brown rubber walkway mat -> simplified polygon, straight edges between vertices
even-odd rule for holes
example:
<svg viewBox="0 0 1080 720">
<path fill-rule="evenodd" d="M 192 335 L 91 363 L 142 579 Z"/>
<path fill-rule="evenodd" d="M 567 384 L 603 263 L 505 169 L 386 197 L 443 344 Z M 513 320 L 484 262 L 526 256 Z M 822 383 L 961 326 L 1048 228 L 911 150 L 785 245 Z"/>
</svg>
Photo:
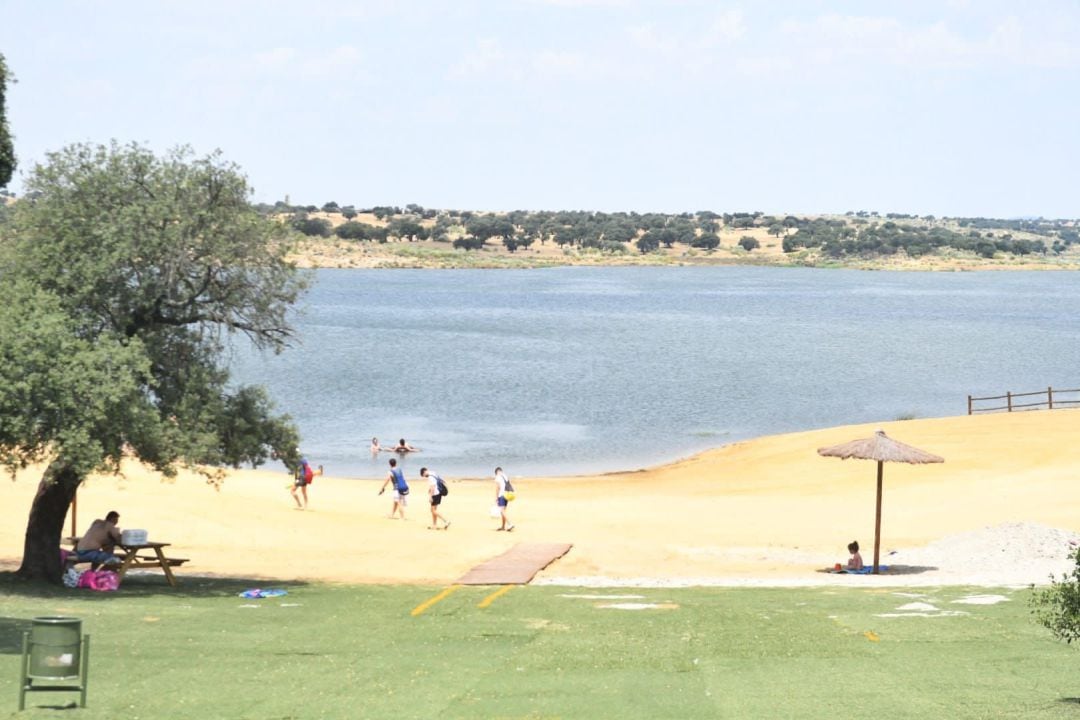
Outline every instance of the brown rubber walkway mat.
<svg viewBox="0 0 1080 720">
<path fill-rule="evenodd" d="M 457 581 L 458 584 L 473 585 L 493 585 L 526 584 L 541 570 L 568 552 L 573 544 L 559 543 L 520 543 L 504 553 L 473 568 Z"/>
</svg>

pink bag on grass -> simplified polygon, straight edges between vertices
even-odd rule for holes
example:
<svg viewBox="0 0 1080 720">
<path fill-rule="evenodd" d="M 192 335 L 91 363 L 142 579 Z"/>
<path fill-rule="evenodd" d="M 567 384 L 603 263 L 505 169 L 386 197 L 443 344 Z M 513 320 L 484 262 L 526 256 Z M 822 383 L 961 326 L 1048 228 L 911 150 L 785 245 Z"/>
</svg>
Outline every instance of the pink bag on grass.
<svg viewBox="0 0 1080 720">
<path fill-rule="evenodd" d="M 78 583 L 78 587 L 91 589 L 97 591 L 114 591 L 118 589 L 119 585 L 119 577 L 117 573 L 107 570 L 87 570 L 80 575 Z"/>
</svg>

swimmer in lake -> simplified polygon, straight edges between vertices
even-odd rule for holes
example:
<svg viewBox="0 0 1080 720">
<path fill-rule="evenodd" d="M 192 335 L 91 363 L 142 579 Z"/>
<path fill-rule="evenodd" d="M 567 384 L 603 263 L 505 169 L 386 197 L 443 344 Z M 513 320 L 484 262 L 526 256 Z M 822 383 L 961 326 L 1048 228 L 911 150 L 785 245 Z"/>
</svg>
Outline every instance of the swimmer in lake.
<svg viewBox="0 0 1080 720">
<path fill-rule="evenodd" d="M 381 449 L 377 437 L 373 437 L 371 440 L 370 450 L 372 457 L 377 456 Z"/>
<path fill-rule="evenodd" d="M 400 438 L 398 444 L 390 449 L 392 452 L 404 453 L 420 451 L 420 448 L 409 445 L 404 438 Z"/>
</svg>

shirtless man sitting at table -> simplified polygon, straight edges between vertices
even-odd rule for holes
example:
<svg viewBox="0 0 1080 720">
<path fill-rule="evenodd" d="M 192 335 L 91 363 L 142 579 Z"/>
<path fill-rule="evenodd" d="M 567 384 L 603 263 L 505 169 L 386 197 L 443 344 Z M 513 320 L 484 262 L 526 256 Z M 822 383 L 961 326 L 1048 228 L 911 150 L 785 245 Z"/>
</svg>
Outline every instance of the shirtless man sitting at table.
<svg viewBox="0 0 1080 720">
<path fill-rule="evenodd" d="M 112 552 L 115 545 L 121 538 L 121 532 L 117 525 L 120 515 L 115 511 L 109 511 L 104 520 L 98 519 L 94 520 L 87 531 L 79 540 L 76 547 L 76 554 L 79 560 L 91 562 L 93 567 L 104 564 L 119 564 L 122 560 Z"/>
</svg>

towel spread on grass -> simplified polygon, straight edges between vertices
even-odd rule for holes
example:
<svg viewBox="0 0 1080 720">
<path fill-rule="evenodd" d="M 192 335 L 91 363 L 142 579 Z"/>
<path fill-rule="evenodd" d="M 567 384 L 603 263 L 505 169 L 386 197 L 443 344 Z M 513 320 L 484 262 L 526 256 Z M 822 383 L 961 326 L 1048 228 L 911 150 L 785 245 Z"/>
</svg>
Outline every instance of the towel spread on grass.
<svg viewBox="0 0 1080 720">
<path fill-rule="evenodd" d="M 239 593 L 239 597 L 250 599 L 257 599 L 283 596 L 287 595 L 287 591 L 283 589 L 264 589 L 256 588 L 243 591 L 244 592 Z"/>
</svg>

